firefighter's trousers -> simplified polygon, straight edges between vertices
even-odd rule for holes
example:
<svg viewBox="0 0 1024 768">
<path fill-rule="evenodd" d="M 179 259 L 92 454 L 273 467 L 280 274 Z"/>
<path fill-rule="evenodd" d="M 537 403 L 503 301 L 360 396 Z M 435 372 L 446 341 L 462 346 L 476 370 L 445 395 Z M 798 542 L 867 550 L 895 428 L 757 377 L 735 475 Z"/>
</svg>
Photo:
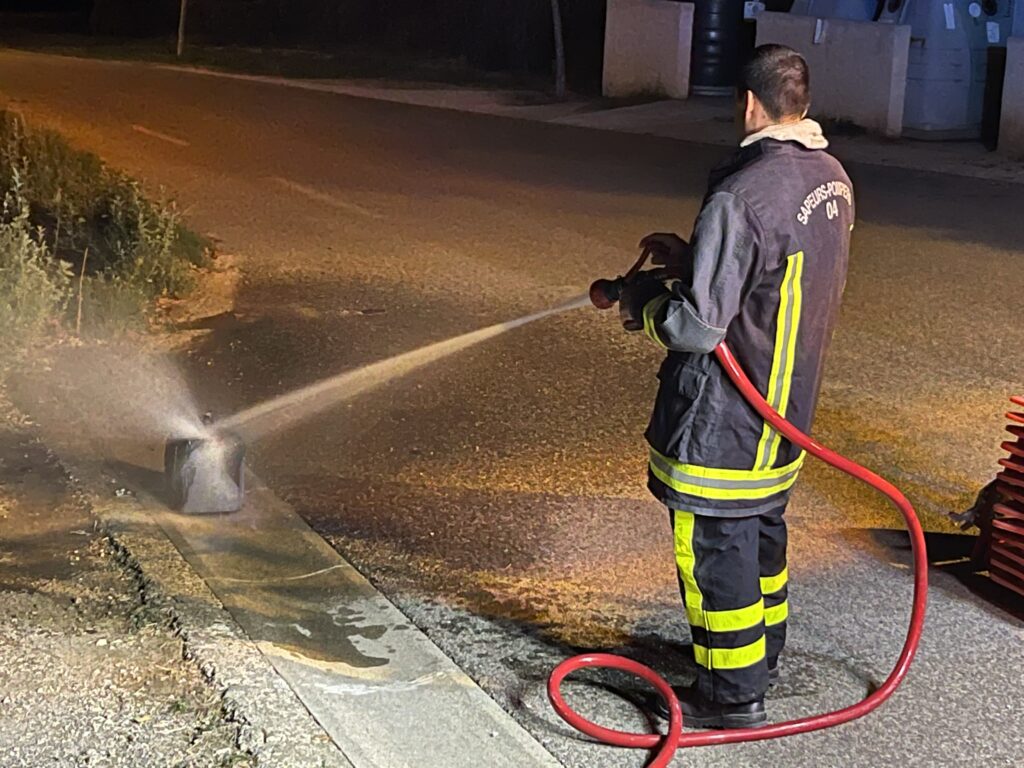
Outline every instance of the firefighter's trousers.
<svg viewBox="0 0 1024 768">
<path fill-rule="evenodd" d="M 768 514 L 736 518 L 703 516 L 679 510 L 672 510 L 676 562 L 684 604 L 693 639 L 694 655 L 698 671 L 697 686 L 705 698 L 720 703 L 745 703 L 762 697 L 768 688 L 770 667 L 776 666 L 785 642 L 788 611 L 786 554 L 787 534 L 783 507 Z"/>
</svg>

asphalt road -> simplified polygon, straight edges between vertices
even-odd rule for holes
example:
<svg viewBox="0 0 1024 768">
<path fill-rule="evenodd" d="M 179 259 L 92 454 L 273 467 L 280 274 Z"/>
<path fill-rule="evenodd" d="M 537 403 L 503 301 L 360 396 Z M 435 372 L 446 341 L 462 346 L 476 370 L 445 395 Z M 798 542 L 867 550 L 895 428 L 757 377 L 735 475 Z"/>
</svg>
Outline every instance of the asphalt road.
<svg viewBox="0 0 1024 768">
<path fill-rule="evenodd" d="M 0 57 L 0 93 L 109 160 L 179 198 L 191 223 L 245 258 L 234 317 L 219 319 L 180 362 L 203 405 L 226 414 L 341 371 L 554 304 L 581 292 L 593 277 L 623 271 L 641 234 L 658 229 L 688 233 L 719 149 L 671 141 L 432 110 L 151 68 L 3 53 Z M 644 756 L 586 745 L 553 721 L 542 694 L 542 680 L 554 662 L 578 648 L 623 650 L 684 681 L 689 673 L 678 646 L 687 639 L 675 587 L 667 515 L 645 495 L 642 432 L 654 392 L 657 350 L 621 332 L 614 317 L 580 310 L 535 324 L 457 355 L 250 447 L 257 472 L 570 768 L 643 765 Z M 776 743 L 702 750 L 679 761 L 692 766 L 872 766 L 1019 765 L 1024 757 L 1016 732 L 1024 712 L 1018 677 L 1024 655 L 1021 607 L 989 592 L 955 563 L 970 544 L 941 519 L 945 510 L 963 508 L 994 472 L 1007 396 L 1024 390 L 1019 359 L 1024 330 L 1016 315 L 1024 285 L 1019 246 L 1022 187 L 853 165 L 860 216 L 843 314 L 831 355 L 815 435 L 900 483 L 923 512 L 936 562 L 926 641 L 908 683 L 882 712 L 855 725 Z M 910 596 L 907 551 L 897 517 L 881 501 L 820 466 L 806 470 L 791 508 L 792 639 L 780 686 L 771 694 L 771 716 L 780 719 L 853 702 L 884 676 L 900 645 Z M 610 677 L 571 688 L 583 710 L 641 729 L 648 721 L 618 695 L 634 686 Z"/>
</svg>

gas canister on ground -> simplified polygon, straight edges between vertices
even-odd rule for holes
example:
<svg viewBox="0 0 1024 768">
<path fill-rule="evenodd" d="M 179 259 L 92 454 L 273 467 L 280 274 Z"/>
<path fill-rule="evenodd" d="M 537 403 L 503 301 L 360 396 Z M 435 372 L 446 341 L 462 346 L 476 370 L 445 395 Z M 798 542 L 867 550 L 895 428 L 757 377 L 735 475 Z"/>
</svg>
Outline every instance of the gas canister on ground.
<svg viewBox="0 0 1024 768">
<path fill-rule="evenodd" d="M 186 514 L 212 514 L 238 512 L 242 507 L 244 500 L 244 446 L 238 435 L 220 434 L 209 438 L 174 439 L 165 444 L 165 478 L 167 501 L 171 508 Z"/>
</svg>

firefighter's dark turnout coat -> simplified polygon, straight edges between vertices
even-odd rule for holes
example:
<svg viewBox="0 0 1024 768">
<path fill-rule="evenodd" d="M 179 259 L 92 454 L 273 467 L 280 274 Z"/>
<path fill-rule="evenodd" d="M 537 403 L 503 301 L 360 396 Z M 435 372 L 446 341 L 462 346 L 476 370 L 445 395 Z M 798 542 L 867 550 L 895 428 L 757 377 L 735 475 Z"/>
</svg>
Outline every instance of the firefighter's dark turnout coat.
<svg viewBox="0 0 1024 768">
<path fill-rule="evenodd" d="M 715 170 L 692 239 L 692 272 L 668 284 L 668 292 L 647 303 L 643 310 L 646 333 L 669 352 L 658 374 L 661 385 L 646 436 L 650 446 L 649 490 L 670 508 L 707 516 L 744 518 L 784 507 L 805 455 L 769 428 L 741 396 L 710 353 L 723 338 L 769 403 L 797 427 L 809 432 L 820 384 L 824 355 L 831 337 L 845 280 L 854 214 L 853 188 L 841 164 L 823 150 L 827 144 L 816 122 L 806 120 L 790 125 L 778 125 L 747 139 L 737 153 Z"/>
</svg>

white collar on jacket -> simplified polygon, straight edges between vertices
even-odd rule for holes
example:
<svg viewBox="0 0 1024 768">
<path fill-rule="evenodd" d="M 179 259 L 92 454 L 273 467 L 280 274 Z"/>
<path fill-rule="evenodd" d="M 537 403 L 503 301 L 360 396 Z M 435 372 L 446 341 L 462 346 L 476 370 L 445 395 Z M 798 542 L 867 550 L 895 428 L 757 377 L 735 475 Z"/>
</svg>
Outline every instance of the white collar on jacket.
<svg viewBox="0 0 1024 768">
<path fill-rule="evenodd" d="M 825 149 L 830 145 L 824 135 L 820 124 L 810 118 L 805 118 L 797 122 L 774 124 L 746 137 L 741 143 L 740 147 L 746 147 L 763 139 L 772 139 L 780 141 L 794 141 L 809 149 Z"/>
</svg>

